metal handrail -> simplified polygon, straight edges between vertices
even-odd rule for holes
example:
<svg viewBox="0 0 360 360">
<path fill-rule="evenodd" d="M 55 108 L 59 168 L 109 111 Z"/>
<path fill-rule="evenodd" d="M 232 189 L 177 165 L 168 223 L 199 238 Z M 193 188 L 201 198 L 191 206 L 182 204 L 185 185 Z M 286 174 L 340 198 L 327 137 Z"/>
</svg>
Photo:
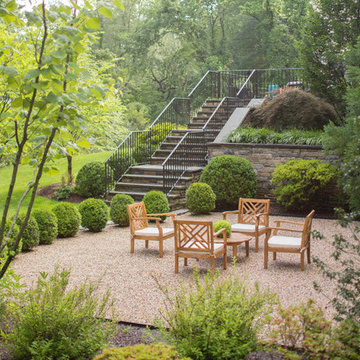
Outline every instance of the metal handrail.
<svg viewBox="0 0 360 360">
<path fill-rule="evenodd" d="M 253 75 L 256 71 L 256 69 L 254 69 L 249 76 L 245 82 L 237 93 L 236 96 L 239 96 L 243 90 L 247 85 Z"/>
</svg>

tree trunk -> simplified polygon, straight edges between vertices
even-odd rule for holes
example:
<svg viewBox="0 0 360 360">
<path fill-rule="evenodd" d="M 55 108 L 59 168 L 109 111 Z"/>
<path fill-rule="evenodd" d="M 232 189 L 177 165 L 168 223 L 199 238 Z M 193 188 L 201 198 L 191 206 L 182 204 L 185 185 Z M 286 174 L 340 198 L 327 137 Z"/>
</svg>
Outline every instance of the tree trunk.
<svg viewBox="0 0 360 360">
<path fill-rule="evenodd" d="M 71 186 L 73 182 L 73 178 L 72 163 L 72 159 L 73 159 L 71 155 L 67 155 L 67 184 Z"/>
</svg>

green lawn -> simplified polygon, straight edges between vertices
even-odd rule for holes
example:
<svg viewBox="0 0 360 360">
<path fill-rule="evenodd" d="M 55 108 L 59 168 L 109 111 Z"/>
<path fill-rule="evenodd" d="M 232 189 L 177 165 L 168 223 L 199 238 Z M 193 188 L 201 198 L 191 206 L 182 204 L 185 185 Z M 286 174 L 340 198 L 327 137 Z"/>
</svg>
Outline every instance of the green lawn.
<svg viewBox="0 0 360 360">
<path fill-rule="evenodd" d="M 26 165 L 22 165 L 19 169 L 18 175 L 10 207 L 10 216 L 15 213 L 18 202 L 26 188 L 26 186 L 32 178 L 33 172 L 33 167 Z M 86 163 L 92 161 L 104 161 L 110 154 L 110 152 L 100 152 L 102 153 L 83 154 L 73 157 L 73 171 L 75 176 L 81 167 Z M 48 185 L 61 182 L 62 176 L 66 175 L 67 163 L 66 158 L 55 161 L 55 165 L 60 172 L 55 175 L 43 174 L 39 188 Z M 6 197 L 12 172 L 12 167 L 9 166 L 4 168 L 0 169 L 0 214 L 4 206 Z M 57 202 L 37 195 L 33 209 L 46 208 L 50 208 Z M 26 208 L 29 202 L 30 196 L 29 193 L 22 206 L 22 208 Z"/>
</svg>

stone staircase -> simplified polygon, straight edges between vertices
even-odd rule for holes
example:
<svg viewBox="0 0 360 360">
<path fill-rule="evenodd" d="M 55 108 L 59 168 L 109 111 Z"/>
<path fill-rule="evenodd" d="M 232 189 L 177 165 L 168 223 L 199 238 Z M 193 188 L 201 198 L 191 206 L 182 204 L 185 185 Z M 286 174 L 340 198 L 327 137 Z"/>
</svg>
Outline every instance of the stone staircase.
<svg viewBox="0 0 360 360">
<path fill-rule="evenodd" d="M 163 190 L 163 169 L 162 164 L 185 134 L 190 131 L 197 131 L 201 130 L 221 102 L 218 100 L 211 99 L 206 101 L 196 115 L 191 120 L 187 129 L 181 129 L 173 130 L 166 138 L 159 148 L 155 152 L 151 158 L 149 164 L 132 166 L 122 177 L 116 184 L 114 190 L 110 191 L 107 198 L 109 201 L 115 194 L 127 194 L 133 197 L 135 201 L 141 201 L 144 195 L 151 190 Z M 200 177 L 204 162 L 200 160 L 197 164 L 195 161 L 192 167 L 188 168 L 174 188 L 168 196 L 169 203 L 172 210 L 180 208 L 185 205 L 185 192 L 191 183 L 198 181 Z M 239 104 L 234 102 L 234 104 L 220 107 L 209 123 L 205 130 L 206 142 L 212 142 L 216 137 L 227 121 L 230 115 Z"/>
</svg>

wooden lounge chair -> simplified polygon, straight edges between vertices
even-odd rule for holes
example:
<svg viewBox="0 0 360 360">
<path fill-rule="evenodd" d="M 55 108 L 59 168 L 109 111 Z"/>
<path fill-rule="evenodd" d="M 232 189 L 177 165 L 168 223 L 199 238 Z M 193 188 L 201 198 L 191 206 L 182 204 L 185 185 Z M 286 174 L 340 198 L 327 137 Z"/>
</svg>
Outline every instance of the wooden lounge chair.
<svg viewBox="0 0 360 360">
<path fill-rule="evenodd" d="M 178 273 L 179 256 L 184 258 L 184 266 L 187 266 L 187 258 L 194 258 L 198 259 L 203 258 L 209 258 L 211 263 L 211 270 L 214 271 L 214 259 L 220 256 L 224 256 L 224 270 L 227 266 L 227 244 L 226 229 L 220 229 L 217 233 L 213 234 L 213 225 L 211 221 L 174 220 L 175 236 L 175 273 Z M 223 238 L 221 239 L 216 236 L 223 232 Z"/>
<path fill-rule="evenodd" d="M 304 262 L 305 250 L 307 253 L 307 260 L 310 264 L 310 237 L 312 221 L 315 212 L 313 209 L 307 216 L 304 223 L 285 220 L 276 220 L 276 227 L 269 228 L 270 230 L 265 240 L 264 259 L 264 268 L 267 269 L 268 265 L 268 253 L 273 251 L 273 258 L 275 261 L 277 252 L 296 253 L 300 253 L 301 270 L 304 271 Z M 294 237 L 290 236 L 278 235 L 279 230 L 301 233 L 301 237 Z M 298 229 L 281 227 L 281 224 L 286 224 L 302 226 L 302 229 Z"/>
<path fill-rule="evenodd" d="M 150 240 L 159 242 L 159 248 L 160 258 L 164 257 L 163 256 L 163 241 L 174 236 L 174 228 L 163 228 L 160 224 L 161 220 L 159 216 L 168 215 L 166 216 L 171 216 L 173 222 L 176 215 L 171 213 L 161 214 L 147 214 L 144 202 L 134 203 L 136 204 L 127 205 L 127 209 L 129 217 L 131 238 L 131 248 L 130 252 L 134 253 L 134 244 L 137 239 L 145 240 L 145 247 L 148 248 L 148 244 Z M 156 222 L 155 227 L 149 227 L 148 220 L 155 220 Z"/>
<path fill-rule="evenodd" d="M 269 216 L 270 200 L 266 199 L 263 200 L 259 199 L 254 199 L 240 198 L 238 210 L 231 211 L 227 211 L 223 212 L 223 218 L 225 221 L 228 214 L 238 214 L 237 224 L 232 224 L 232 232 L 237 232 L 251 236 L 255 236 L 255 251 L 258 252 L 259 244 L 259 236 L 265 234 L 268 230 L 269 220 Z"/>
</svg>

